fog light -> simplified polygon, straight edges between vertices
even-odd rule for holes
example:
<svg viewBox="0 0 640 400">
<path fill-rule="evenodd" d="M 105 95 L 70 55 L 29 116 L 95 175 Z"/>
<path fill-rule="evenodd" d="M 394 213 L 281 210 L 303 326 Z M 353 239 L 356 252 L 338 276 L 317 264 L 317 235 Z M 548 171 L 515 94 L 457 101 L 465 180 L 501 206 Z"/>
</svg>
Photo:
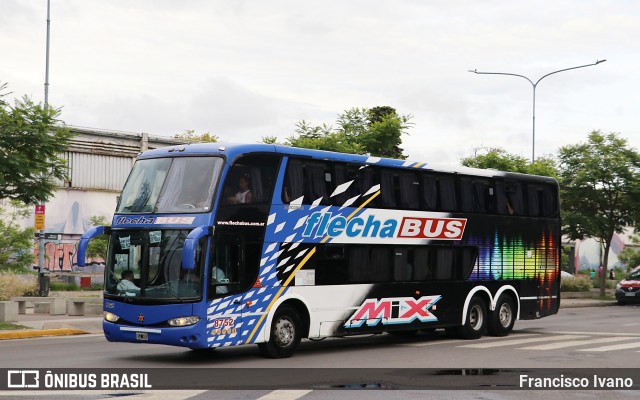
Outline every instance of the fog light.
<svg viewBox="0 0 640 400">
<path fill-rule="evenodd" d="M 119 318 L 117 315 L 110 312 L 103 311 L 104 318 L 105 320 L 111 322 L 116 322 L 120 319 Z"/>
<path fill-rule="evenodd" d="M 169 320 L 168 323 L 169 325 L 179 327 L 192 325 L 197 323 L 200 319 L 198 316 L 187 316 L 189 317 L 184 317 L 176 318 Z"/>
</svg>

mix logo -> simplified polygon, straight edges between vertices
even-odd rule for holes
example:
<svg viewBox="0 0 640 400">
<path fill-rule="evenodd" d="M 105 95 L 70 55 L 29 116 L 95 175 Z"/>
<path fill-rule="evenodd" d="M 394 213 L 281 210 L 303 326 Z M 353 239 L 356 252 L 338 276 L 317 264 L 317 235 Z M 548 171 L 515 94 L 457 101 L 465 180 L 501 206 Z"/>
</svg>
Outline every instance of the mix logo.
<svg viewBox="0 0 640 400">
<path fill-rule="evenodd" d="M 435 304 L 440 300 L 442 296 L 438 295 L 432 296 L 423 296 L 418 299 L 408 297 L 373 299 L 367 299 L 349 319 L 344 326 L 346 328 L 357 328 L 366 323 L 367 326 L 375 326 L 382 322 L 382 325 L 401 324 L 407 324 L 417 320 L 421 322 L 434 322 L 438 320 L 430 311 Z"/>
</svg>

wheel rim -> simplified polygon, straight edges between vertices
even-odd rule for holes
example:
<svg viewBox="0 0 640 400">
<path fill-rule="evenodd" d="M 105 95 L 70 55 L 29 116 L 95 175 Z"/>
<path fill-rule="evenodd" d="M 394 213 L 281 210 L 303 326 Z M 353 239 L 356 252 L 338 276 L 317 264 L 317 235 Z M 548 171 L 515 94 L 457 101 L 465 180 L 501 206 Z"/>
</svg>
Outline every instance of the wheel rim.
<svg viewBox="0 0 640 400">
<path fill-rule="evenodd" d="M 274 339 L 278 346 L 282 347 L 286 347 L 293 342 L 295 335 L 295 327 L 293 323 L 289 318 L 283 317 L 276 322 L 274 329 Z"/>
<path fill-rule="evenodd" d="M 482 327 L 483 321 L 484 315 L 483 317 L 483 312 L 481 306 L 477 305 L 474 305 L 471 309 L 469 315 L 469 323 L 471 328 L 476 331 L 478 330 Z"/>
<path fill-rule="evenodd" d="M 509 304 L 508 303 L 504 303 L 500 306 L 498 317 L 499 315 L 499 321 L 502 327 L 505 328 L 509 326 L 511 324 L 513 316 L 512 310 Z"/>
</svg>

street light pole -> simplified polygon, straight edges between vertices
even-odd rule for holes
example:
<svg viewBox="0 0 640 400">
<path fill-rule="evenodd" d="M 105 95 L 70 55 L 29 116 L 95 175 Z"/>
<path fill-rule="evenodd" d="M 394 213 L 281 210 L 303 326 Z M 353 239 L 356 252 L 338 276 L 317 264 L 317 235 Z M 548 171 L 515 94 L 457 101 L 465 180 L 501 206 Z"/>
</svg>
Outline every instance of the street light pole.
<svg viewBox="0 0 640 400">
<path fill-rule="evenodd" d="M 532 85 L 533 91 L 533 100 L 532 123 L 532 151 L 531 162 L 533 163 L 535 159 L 535 112 L 536 92 L 536 88 L 539 82 L 546 77 L 557 73 L 585 67 L 594 66 L 606 61 L 607 60 L 597 60 L 595 63 L 573 67 L 559 70 L 548 73 L 540 78 L 534 83 L 532 80 L 525 76 L 517 74 L 510 73 L 494 72 L 482 72 L 475 70 L 470 70 L 468 71 L 477 74 L 500 75 L 504 75 L 520 77 L 526 79 Z"/>
</svg>

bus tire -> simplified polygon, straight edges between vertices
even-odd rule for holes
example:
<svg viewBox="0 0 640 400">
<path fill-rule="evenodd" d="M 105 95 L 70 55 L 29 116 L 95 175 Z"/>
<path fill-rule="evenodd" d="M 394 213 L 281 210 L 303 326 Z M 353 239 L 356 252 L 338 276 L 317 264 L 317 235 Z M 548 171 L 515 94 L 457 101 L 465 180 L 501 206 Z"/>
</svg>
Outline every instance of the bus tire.
<svg viewBox="0 0 640 400">
<path fill-rule="evenodd" d="M 299 315 L 293 307 L 287 305 L 283 305 L 275 311 L 272 322 L 269 341 L 264 343 L 259 343 L 258 346 L 264 356 L 270 358 L 287 358 L 292 356 L 300 343 L 302 335 L 302 324 Z"/>
<path fill-rule="evenodd" d="M 508 295 L 504 295 L 499 298 L 494 311 L 490 315 L 488 327 L 488 331 L 490 335 L 500 337 L 508 335 L 514 325 L 517 313 L 515 304 L 512 298 Z"/>
<path fill-rule="evenodd" d="M 468 306 L 467 313 L 464 325 L 458 327 L 458 336 L 464 339 L 477 339 L 482 336 L 486 329 L 488 317 L 486 304 L 480 297 L 473 297 Z"/>
</svg>

